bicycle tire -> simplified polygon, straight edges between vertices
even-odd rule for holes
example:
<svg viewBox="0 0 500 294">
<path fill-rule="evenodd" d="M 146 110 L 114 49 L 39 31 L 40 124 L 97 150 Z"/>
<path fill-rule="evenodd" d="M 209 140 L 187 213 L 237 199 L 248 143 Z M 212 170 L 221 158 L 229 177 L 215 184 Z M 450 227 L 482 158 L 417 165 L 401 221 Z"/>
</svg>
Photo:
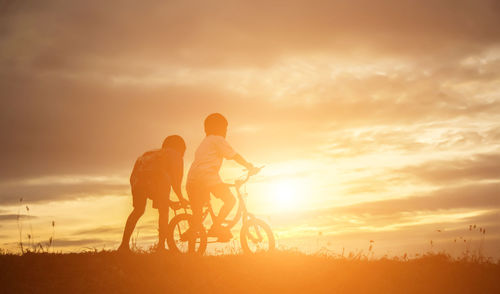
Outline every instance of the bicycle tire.
<svg viewBox="0 0 500 294">
<path fill-rule="evenodd" d="M 178 237 L 176 234 L 176 229 L 181 222 L 186 222 L 191 226 L 191 222 L 192 214 L 183 213 L 185 214 L 180 214 L 174 217 L 170 222 L 167 229 L 167 235 L 166 239 L 170 251 L 177 254 L 195 254 L 202 255 L 205 253 L 207 245 L 207 235 L 205 230 L 202 230 L 198 238 L 194 240 L 186 241 L 180 241 L 180 232 Z M 181 250 L 178 245 L 181 243 L 187 243 L 187 251 Z M 191 243 L 192 241 L 199 242 L 198 248 L 196 248 L 196 244 Z"/>
<path fill-rule="evenodd" d="M 249 245 L 248 240 L 250 236 L 250 228 L 255 227 L 253 228 L 258 228 L 258 227 L 262 228 L 265 233 L 267 237 L 268 243 L 268 247 L 266 251 L 273 251 L 275 248 L 275 238 L 272 230 L 269 225 L 262 220 L 258 219 L 251 219 L 244 224 L 241 229 L 240 234 L 240 241 L 243 252 L 247 254 L 256 253 L 258 250 L 255 251 L 251 249 Z"/>
</svg>

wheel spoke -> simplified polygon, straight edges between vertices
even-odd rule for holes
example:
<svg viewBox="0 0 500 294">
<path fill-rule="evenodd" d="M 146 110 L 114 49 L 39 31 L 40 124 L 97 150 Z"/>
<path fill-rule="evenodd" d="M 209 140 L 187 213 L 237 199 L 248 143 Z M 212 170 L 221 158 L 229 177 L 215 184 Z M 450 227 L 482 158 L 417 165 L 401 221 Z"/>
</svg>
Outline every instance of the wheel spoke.
<svg viewBox="0 0 500 294">
<path fill-rule="evenodd" d="M 261 233 L 261 229 L 260 226 L 256 225 L 253 226 L 256 232 L 257 236 L 257 238 L 258 242 L 261 242 L 263 238 Z"/>
</svg>

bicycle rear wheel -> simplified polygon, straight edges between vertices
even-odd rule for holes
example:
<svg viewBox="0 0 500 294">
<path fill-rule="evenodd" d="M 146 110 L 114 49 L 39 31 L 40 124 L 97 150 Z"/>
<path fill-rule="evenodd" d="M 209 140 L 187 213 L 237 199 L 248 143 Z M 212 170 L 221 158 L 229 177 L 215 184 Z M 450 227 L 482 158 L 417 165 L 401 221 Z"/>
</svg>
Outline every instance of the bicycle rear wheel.
<svg viewBox="0 0 500 294">
<path fill-rule="evenodd" d="M 192 238 L 185 240 L 182 237 L 185 232 L 191 227 L 191 223 L 192 215 L 186 213 L 175 216 L 170 222 L 168 226 L 167 233 L 167 242 L 169 249 L 174 253 L 185 254 L 189 253 L 203 255 L 206 249 L 207 245 L 207 239 L 206 230 L 201 230 L 198 234 L 193 234 Z"/>
<path fill-rule="evenodd" d="M 270 227 L 263 221 L 259 219 L 251 219 L 244 224 L 241 229 L 240 236 L 240 240 L 242 248 L 244 253 L 253 253 L 260 252 L 271 251 L 275 249 L 275 240 L 274 235 Z"/>
</svg>

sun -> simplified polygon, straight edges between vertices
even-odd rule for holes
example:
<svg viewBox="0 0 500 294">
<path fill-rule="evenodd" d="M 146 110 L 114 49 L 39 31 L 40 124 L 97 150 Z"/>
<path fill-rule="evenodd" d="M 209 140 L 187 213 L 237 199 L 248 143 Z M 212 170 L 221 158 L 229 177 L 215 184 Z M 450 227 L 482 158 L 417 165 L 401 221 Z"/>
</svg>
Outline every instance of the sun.
<svg viewBox="0 0 500 294">
<path fill-rule="evenodd" d="M 293 210 L 299 208 L 299 203 L 298 198 L 301 190 L 299 185 L 295 182 L 287 180 L 281 180 L 283 181 L 275 182 L 272 197 L 273 202 L 276 210 L 280 211 L 285 210 Z"/>
</svg>

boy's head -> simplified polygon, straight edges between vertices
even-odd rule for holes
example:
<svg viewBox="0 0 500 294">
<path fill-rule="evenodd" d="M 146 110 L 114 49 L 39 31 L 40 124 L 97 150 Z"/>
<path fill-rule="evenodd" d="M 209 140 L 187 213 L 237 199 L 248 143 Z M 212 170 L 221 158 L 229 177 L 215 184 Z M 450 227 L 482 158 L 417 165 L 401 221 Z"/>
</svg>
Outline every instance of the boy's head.
<svg viewBox="0 0 500 294">
<path fill-rule="evenodd" d="M 207 136 L 212 135 L 216 135 L 221 136 L 225 138 L 226 136 L 228 123 L 226 119 L 222 114 L 218 113 L 214 113 L 207 116 L 207 117 L 204 122 L 204 126 L 205 132 Z"/>
<path fill-rule="evenodd" d="M 171 148 L 179 152 L 183 156 L 185 152 L 186 148 L 186 146 L 185 142 L 181 136 L 177 135 L 173 135 L 166 137 L 164 141 L 163 140 L 162 149 Z"/>
</svg>

